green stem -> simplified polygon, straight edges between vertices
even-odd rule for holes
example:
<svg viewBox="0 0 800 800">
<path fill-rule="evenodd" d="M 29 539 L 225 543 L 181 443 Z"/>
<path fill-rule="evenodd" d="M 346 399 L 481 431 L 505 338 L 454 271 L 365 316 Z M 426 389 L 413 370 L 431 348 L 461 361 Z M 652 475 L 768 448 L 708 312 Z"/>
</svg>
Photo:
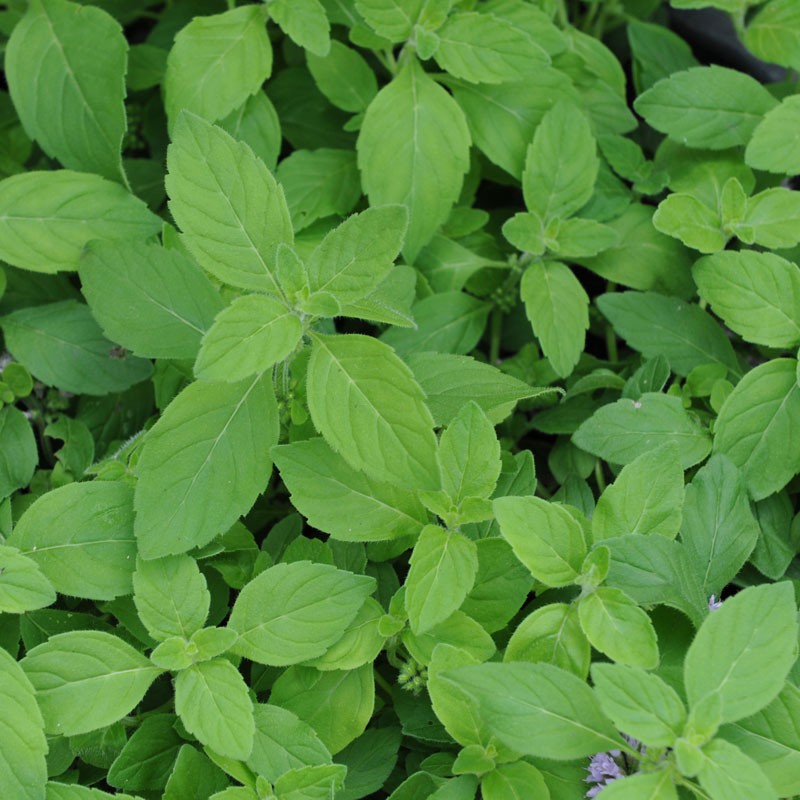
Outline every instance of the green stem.
<svg viewBox="0 0 800 800">
<path fill-rule="evenodd" d="M 491 364 L 496 365 L 500 363 L 500 347 L 502 332 L 502 311 L 498 308 L 494 308 L 491 313 L 490 326 L 490 347 L 489 360 Z"/>
<path fill-rule="evenodd" d="M 610 323 L 606 325 L 605 334 L 607 355 L 610 362 L 614 364 L 618 363 L 619 359 L 617 341 L 616 335 L 614 331 L 613 327 Z M 610 293 L 616 291 L 617 285 L 614 281 L 608 281 L 605 292 Z"/>
<path fill-rule="evenodd" d="M 377 669 L 373 670 L 375 682 L 391 697 L 393 693 L 391 685 L 384 679 Z"/>
<path fill-rule="evenodd" d="M 601 461 L 599 459 L 595 462 L 594 473 L 595 478 L 600 494 L 602 494 L 605 490 L 607 485 L 603 474 L 602 465 Z"/>
</svg>

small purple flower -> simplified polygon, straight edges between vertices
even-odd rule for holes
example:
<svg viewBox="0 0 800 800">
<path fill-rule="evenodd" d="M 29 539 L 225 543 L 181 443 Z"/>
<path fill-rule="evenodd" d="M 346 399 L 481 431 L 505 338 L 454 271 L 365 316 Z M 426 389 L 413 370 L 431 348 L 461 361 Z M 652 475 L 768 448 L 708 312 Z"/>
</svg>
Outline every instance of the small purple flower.
<svg viewBox="0 0 800 800">
<path fill-rule="evenodd" d="M 586 792 L 585 798 L 595 798 L 612 782 L 629 774 L 628 767 L 628 759 L 624 761 L 625 769 L 619 761 L 624 758 L 620 750 L 612 750 L 607 752 L 601 752 L 591 757 L 588 769 L 589 775 L 585 778 L 585 782 L 595 784 Z M 622 734 L 631 747 L 643 754 L 646 749 L 640 742 L 632 737 Z"/>
<path fill-rule="evenodd" d="M 717 599 L 715 594 L 712 594 L 708 601 L 708 608 L 709 612 L 713 612 L 721 607 L 723 601 L 721 599 Z"/>
</svg>

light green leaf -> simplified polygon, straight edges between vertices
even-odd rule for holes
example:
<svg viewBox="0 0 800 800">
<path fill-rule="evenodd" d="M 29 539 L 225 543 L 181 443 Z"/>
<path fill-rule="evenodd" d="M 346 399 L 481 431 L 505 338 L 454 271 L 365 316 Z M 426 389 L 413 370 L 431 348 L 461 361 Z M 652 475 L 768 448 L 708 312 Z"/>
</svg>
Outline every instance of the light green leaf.
<svg viewBox="0 0 800 800">
<path fill-rule="evenodd" d="M 91 239 L 144 239 L 159 233 L 162 221 L 149 211 L 144 203 L 117 184 L 94 175 L 63 170 L 45 172 L 31 171 L 0 180 L 0 258 L 14 266 L 45 273 L 76 269 L 84 247 Z"/>
<path fill-rule="evenodd" d="M 459 609 L 444 621 L 426 633 L 417 635 L 407 628 L 402 632 L 401 640 L 413 659 L 423 665 L 429 665 L 433 657 L 433 651 L 441 644 L 446 644 L 464 651 L 476 661 L 486 661 L 496 652 L 496 646 L 491 636 L 474 620 Z"/>
<path fill-rule="evenodd" d="M 401 249 L 408 219 L 405 207 L 397 205 L 388 205 L 368 209 L 351 217 L 330 232 L 308 258 L 306 264 L 311 292 L 328 292 L 342 305 L 356 302 L 371 293 L 388 274 Z"/>
<path fill-rule="evenodd" d="M 425 633 L 446 619 L 459 608 L 473 585 L 478 567 L 478 561 L 475 543 L 458 533 L 447 531 L 435 525 L 429 525 L 424 528 L 412 552 L 406 586 L 405 603 L 412 631 L 417 634 Z"/>
<path fill-rule="evenodd" d="M 68 168 L 87 173 L 97 173 L 107 179 L 125 182 L 121 159 L 121 146 L 127 125 L 124 104 L 128 46 L 120 26 L 110 15 L 101 9 L 63 0 L 32 0 L 27 13 L 15 27 L 7 43 L 5 66 L 10 93 L 20 119 L 28 135 L 37 141 L 44 151 Z"/>
<path fill-rule="evenodd" d="M 372 206 L 398 202 L 407 206 L 409 213 L 409 227 L 403 251 L 410 264 L 446 219 L 460 192 L 464 175 L 468 169 L 470 138 L 463 112 L 452 97 L 426 74 L 414 58 L 410 58 L 397 76 L 377 94 L 366 111 L 357 144 L 358 164 L 362 174 L 362 184 Z"/>
<path fill-rule="evenodd" d="M 775 359 L 760 365 L 749 371 L 735 387 L 723 405 L 715 426 L 714 451 L 726 454 L 741 471 L 751 497 L 755 500 L 761 500 L 782 488 L 800 469 L 800 449 L 795 445 L 800 439 L 800 388 L 796 380 L 797 362 L 793 359 Z"/>
<path fill-rule="evenodd" d="M 428 514 L 414 492 L 376 481 L 351 467 L 321 439 L 312 439 L 273 448 L 272 456 L 291 495 L 293 505 L 307 518 L 310 525 L 342 541 L 380 541 L 418 534 L 428 520 Z"/>
<path fill-rule="evenodd" d="M 187 639 L 204 625 L 209 612 L 210 597 L 205 578 L 199 569 L 196 560 L 186 555 L 182 554 L 146 561 L 138 558 L 133 578 L 134 601 L 138 615 L 152 637 L 158 641 L 173 637 Z"/>
<path fill-rule="evenodd" d="M 568 585 L 578 576 L 581 564 L 586 554 L 586 546 L 582 529 L 579 522 L 561 505 L 548 502 L 536 496 L 496 498 L 492 504 L 503 536 L 511 545 L 515 554 L 536 579 L 552 587 Z"/>
<path fill-rule="evenodd" d="M 524 800 L 532 795 L 546 800 L 550 799 L 550 793 L 540 771 L 531 764 L 521 760 L 515 762 L 500 764 L 481 778 L 481 797 L 485 800 Z"/>
<path fill-rule="evenodd" d="M 782 174 L 792 175 L 800 172 L 800 157 L 798 157 L 798 146 L 800 142 L 800 96 L 789 96 L 783 100 L 781 104 L 766 114 L 755 130 L 745 152 L 745 160 L 748 165 L 756 169 Z M 796 47 L 800 48 L 800 14 L 796 7 L 794 11 L 797 21 L 798 27 L 796 35 L 798 40 Z"/>
<path fill-rule="evenodd" d="M 270 16 L 280 27 L 297 45 L 306 49 L 317 56 L 324 56 L 328 54 L 331 45 L 330 34 L 330 26 L 324 6 L 317 0 L 275 0 L 269 3 L 268 10 Z"/>
<path fill-rule="evenodd" d="M 287 564 L 279 564 L 264 571 L 244 587 L 233 606 L 228 626 L 239 634 L 239 641 L 232 647 L 233 651 L 259 663 L 282 666 L 301 662 L 321 655 L 340 638 L 375 585 L 374 579 L 342 571 L 328 565 L 301 561 Z"/>
<path fill-rule="evenodd" d="M 740 371 L 735 352 L 722 327 L 706 312 L 697 306 L 680 299 L 650 292 L 622 292 L 601 295 L 597 300 L 598 307 L 611 322 L 618 334 L 647 358 L 664 355 L 675 374 L 684 376 L 701 364 L 720 363 L 737 375 Z"/>
<path fill-rule="evenodd" d="M 378 91 L 377 79 L 371 67 L 359 52 L 334 39 L 330 44 L 330 49 L 327 55 L 323 57 L 308 53 L 307 58 L 308 68 L 317 86 L 333 105 L 347 112 L 358 113 L 365 111 Z"/>
<path fill-rule="evenodd" d="M 571 216 L 587 203 L 592 194 L 599 167 L 599 160 L 596 154 L 596 143 L 588 120 L 575 103 L 563 100 L 557 103 L 544 115 L 528 148 L 522 182 L 525 203 L 528 210 L 539 215 L 546 223 L 553 218 L 563 219 Z"/>
<path fill-rule="evenodd" d="M 161 672 L 151 662 L 123 640 L 111 634 L 98 631 L 73 631 L 52 636 L 46 642 L 31 649 L 20 663 L 36 692 L 36 696 L 45 724 L 45 732 L 49 734 L 71 736 L 105 727 L 122 718 L 138 704 L 153 681 Z"/>
<path fill-rule="evenodd" d="M 141 556 L 149 559 L 180 553 L 205 544 L 227 529 L 248 510 L 265 487 L 271 470 L 270 449 L 278 440 L 278 414 L 271 379 L 270 375 L 234 384 L 192 383 L 173 400 L 147 435 L 138 464 L 139 476 L 135 492 L 136 525 L 135 530 Z"/>
<path fill-rule="evenodd" d="M 356 0 L 355 7 L 377 34 L 388 39 L 393 42 L 399 42 L 409 37 L 424 5 L 424 0 Z"/>
<path fill-rule="evenodd" d="M 213 324 L 204 335 L 195 365 L 195 373 L 201 380 L 233 383 L 256 374 L 261 374 L 277 363 L 289 356 L 302 339 L 303 327 L 299 317 L 284 305 L 271 297 L 258 294 L 248 294 L 235 299 L 229 306 L 219 313 Z"/>
<path fill-rule="evenodd" d="M 741 225 L 742 231 L 737 232 L 738 237 L 748 243 L 754 243 L 767 248 L 787 248 L 795 246 L 800 240 L 800 234 L 797 230 L 796 221 L 800 212 L 800 196 L 794 191 L 781 187 L 776 187 L 761 192 L 748 199 L 746 214 Z"/>
<path fill-rule="evenodd" d="M 440 481 L 436 453 L 436 441 L 433 431 L 433 420 L 425 402 L 422 390 L 409 369 L 389 346 L 370 337 L 355 334 L 335 337 L 316 335 L 308 369 L 308 402 L 312 420 L 327 442 L 355 468 L 380 481 L 411 488 L 437 489 Z"/>
<path fill-rule="evenodd" d="M 646 612 L 621 590 L 609 587 L 601 587 L 578 600 L 578 612 L 582 629 L 593 646 L 616 662 L 651 670 L 659 664 L 659 655 L 656 632 Z"/>
<path fill-rule="evenodd" d="M 624 731 L 649 747 L 670 747 L 682 732 L 686 719 L 686 712 L 683 702 L 673 688 L 656 675 L 634 667 L 617 664 L 596 663 L 591 669 L 595 692 L 605 713 L 611 718 L 617 728 Z"/>
<path fill-rule="evenodd" d="M 610 748 L 620 748 L 622 740 L 603 713 L 591 690 L 582 679 L 549 664 L 485 663 L 440 672 L 436 679 L 449 683 L 468 696 L 476 710 L 486 732 L 495 736 L 504 744 L 520 753 L 558 760 L 577 759 Z"/>
<path fill-rule="evenodd" d="M 615 780 L 605 785 L 604 791 L 608 800 L 679 800 L 672 773 L 667 768 L 651 773 L 638 773 Z"/>
<path fill-rule="evenodd" d="M 141 356 L 151 358 L 192 358 L 196 355 L 202 335 L 212 324 L 215 314 L 224 307 L 218 293 L 207 277 L 192 260 L 179 251 L 141 242 L 123 242 L 93 241 L 87 247 L 79 264 L 82 290 L 97 320 L 108 337 Z"/>
<path fill-rule="evenodd" d="M 0 778 L 5 792 L 16 800 L 43 800 L 45 794 L 44 787 L 47 780 L 47 768 L 45 757 L 48 750 L 48 745 L 44 735 L 42 715 L 37 705 L 34 689 L 18 663 L 5 649 L 0 648 L 0 698 L 2 702 L 4 723 L 0 730 Z"/>
<path fill-rule="evenodd" d="M 281 146 L 281 135 L 280 122 L 276 109 L 264 91 L 259 91 L 247 99 L 243 104 L 217 123 L 224 130 L 230 134 L 233 138 L 246 143 L 270 170 L 274 172 Z"/>
<path fill-rule="evenodd" d="M 53 781 L 47 781 L 45 800 L 114 800 L 115 797 L 119 800 L 140 800 L 140 798 L 127 794 L 118 792 L 113 795 L 107 792 L 97 789 L 75 784 L 70 784 Z"/>
<path fill-rule="evenodd" d="M 689 702 L 692 707 L 711 694 L 718 694 L 722 702 L 722 722 L 732 722 L 758 712 L 777 696 L 797 656 L 797 610 L 791 582 L 750 587 L 727 599 L 722 606 L 707 617 L 688 650 L 684 665 L 684 679 Z"/>
<path fill-rule="evenodd" d="M 36 563 L 59 593 L 96 600 L 106 600 L 131 593 L 136 553 L 136 545 L 133 533 L 133 492 L 128 484 L 116 480 L 66 484 L 42 495 L 22 515 L 8 540 L 9 544 L 18 548 Z"/>
<path fill-rule="evenodd" d="M 293 235 L 290 216 L 282 190 L 265 165 L 246 144 L 235 140 L 223 130 L 191 114 L 184 113 L 177 122 L 167 156 L 168 170 L 166 185 L 170 200 L 170 209 L 183 233 L 183 241 L 202 266 L 221 280 L 234 286 L 268 292 L 282 296 L 274 275 L 276 252 L 280 243 L 293 244 Z M 257 6 L 246 6 L 236 10 L 243 11 Z"/>
<path fill-rule="evenodd" d="M 591 219 L 571 218 L 560 222 L 555 241 L 548 243 L 548 248 L 555 254 L 565 258 L 591 257 L 619 243 L 621 237 L 614 228 Z"/>
<path fill-rule="evenodd" d="M 746 144 L 763 116 L 777 105 L 777 101 L 757 80 L 742 72 L 714 65 L 691 68 L 674 74 L 660 81 L 637 98 L 633 106 L 650 126 L 689 147 L 719 150 Z"/>
<path fill-rule="evenodd" d="M 714 800 L 749 800 L 756 797 L 765 800 L 777 800 L 778 796 L 764 773 L 755 762 L 734 745 L 721 739 L 715 739 L 703 747 L 704 760 L 698 774 L 700 784 Z"/>
<path fill-rule="evenodd" d="M 592 535 L 595 542 L 608 538 L 630 534 L 659 534 L 671 539 L 676 537 L 680 528 L 684 493 L 684 481 L 679 452 L 674 445 L 668 444 L 639 456 L 623 468 L 612 485 L 605 490 L 598 500 L 592 520 Z"/>
<path fill-rule="evenodd" d="M 685 411 L 680 398 L 653 392 L 646 392 L 638 400 L 622 399 L 603 406 L 581 425 L 572 437 L 573 443 L 580 448 L 610 462 L 623 465 L 662 444 L 673 443 L 679 447 L 681 464 L 686 469 L 702 461 L 711 451 L 711 436 Z"/>
<path fill-rule="evenodd" d="M 175 709 L 187 730 L 203 744 L 225 757 L 243 761 L 249 757 L 253 747 L 255 726 L 253 714 L 253 706 L 248 687 L 242 676 L 229 660 L 218 658 L 192 665 L 178 674 L 175 681 Z"/>
<path fill-rule="evenodd" d="M 723 222 L 718 212 L 710 208 L 693 195 L 686 193 L 672 193 L 662 200 L 653 217 L 653 225 L 658 231 L 678 239 L 684 244 L 702 253 L 714 253 L 724 249 L 730 237 L 723 227 Z"/>
<path fill-rule="evenodd" d="M 558 262 L 544 263 L 540 261 L 531 264 L 523 274 L 520 290 L 526 313 L 545 355 L 558 375 L 564 377 L 570 375 L 580 358 L 585 342 L 585 333 L 589 324 L 588 308 L 589 298 L 577 278 L 565 264 Z"/>
<path fill-rule="evenodd" d="M 513 24 L 492 14 L 465 11 L 456 12 L 451 15 L 438 31 L 439 45 L 434 57 L 439 65 L 454 77 L 476 83 L 502 83 L 525 80 L 530 74 L 548 65 L 551 61 L 545 50 Z"/>
<path fill-rule="evenodd" d="M 179 751 L 162 796 L 162 800 L 183 800 L 188 797 L 208 795 L 229 786 L 228 777 L 209 758 L 193 746 L 188 744 L 183 744 Z"/>
<path fill-rule="evenodd" d="M 38 462 L 38 451 L 36 441 L 30 423 L 21 411 L 10 405 L 0 409 L 0 498 L 6 498 L 15 491 L 27 486 L 33 475 Z"/>
<path fill-rule="evenodd" d="M 744 250 L 724 252 L 698 260 L 693 267 L 693 273 L 700 295 L 723 320 L 725 324 L 747 341 L 772 347 L 791 348 L 800 343 L 800 269 L 793 263 L 774 254 Z"/>
<path fill-rule="evenodd" d="M 197 16 L 178 32 L 168 57 L 164 85 L 165 108 L 170 126 L 174 128 L 179 112 L 185 109 L 211 122 L 227 116 L 259 90 L 272 71 L 272 49 L 266 30 L 266 8 L 251 4 L 213 15 Z"/>
<path fill-rule="evenodd" d="M 342 788 L 347 770 L 347 766 L 340 764 L 306 766 L 289 771 L 280 777 L 276 782 L 274 787 L 278 797 L 282 800 L 327 800 Z"/>
<path fill-rule="evenodd" d="M 742 39 L 748 49 L 758 57 L 768 62 L 796 69 L 800 68 L 800 8 L 791 0 L 772 0 L 767 4 L 763 5 L 755 15 L 749 20 Z M 786 144 L 784 139 L 780 145 Z"/>
<path fill-rule="evenodd" d="M 0 613 L 19 614 L 48 606 L 55 602 L 56 594 L 52 584 L 41 571 L 35 561 L 20 553 L 17 548 L 0 545 Z"/>
</svg>

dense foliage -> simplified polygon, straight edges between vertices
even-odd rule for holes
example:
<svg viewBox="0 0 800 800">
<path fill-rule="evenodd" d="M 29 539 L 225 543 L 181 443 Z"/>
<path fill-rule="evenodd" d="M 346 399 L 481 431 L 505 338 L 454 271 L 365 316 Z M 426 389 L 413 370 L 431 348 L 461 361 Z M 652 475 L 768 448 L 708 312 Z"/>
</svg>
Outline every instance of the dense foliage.
<svg viewBox="0 0 800 800">
<path fill-rule="evenodd" d="M 693 50 L 667 26 L 669 7 L 658 0 L 171 0 L 11 0 L 0 13 L 5 86 L 0 93 L 0 666 L 0 793 L 11 800 L 192 799 L 574 800 L 601 795 L 604 800 L 767 800 L 800 794 L 800 676 L 797 616 L 800 466 L 800 198 L 790 179 L 800 172 L 800 4 L 795 0 L 672 0 L 672 8 L 715 7 L 727 13 L 748 52 L 785 70 L 785 80 L 769 84 Z"/>
</svg>

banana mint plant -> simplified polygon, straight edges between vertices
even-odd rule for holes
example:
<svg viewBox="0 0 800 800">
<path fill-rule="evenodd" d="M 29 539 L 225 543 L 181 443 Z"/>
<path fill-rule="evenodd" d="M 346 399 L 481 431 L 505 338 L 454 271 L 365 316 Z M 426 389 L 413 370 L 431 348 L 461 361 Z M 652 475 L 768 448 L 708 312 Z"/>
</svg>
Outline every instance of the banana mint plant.
<svg viewBox="0 0 800 800">
<path fill-rule="evenodd" d="M 13 800 L 360 800 L 579 800 L 771 800 L 800 797 L 800 669 L 798 658 L 800 411 L 800 148 L 800 12 L 796 0 L 116 0 L 10 0 L 0 10 L 0 657 L 0 784 Z M 729 16 L 743 58 L 739 66 L 691 48 L 670 26 L 673 11 L 708 7 Z M 754 57 L 783 69 L 784 80 L 765 84 L 746 72 Z"/>
</svg>

